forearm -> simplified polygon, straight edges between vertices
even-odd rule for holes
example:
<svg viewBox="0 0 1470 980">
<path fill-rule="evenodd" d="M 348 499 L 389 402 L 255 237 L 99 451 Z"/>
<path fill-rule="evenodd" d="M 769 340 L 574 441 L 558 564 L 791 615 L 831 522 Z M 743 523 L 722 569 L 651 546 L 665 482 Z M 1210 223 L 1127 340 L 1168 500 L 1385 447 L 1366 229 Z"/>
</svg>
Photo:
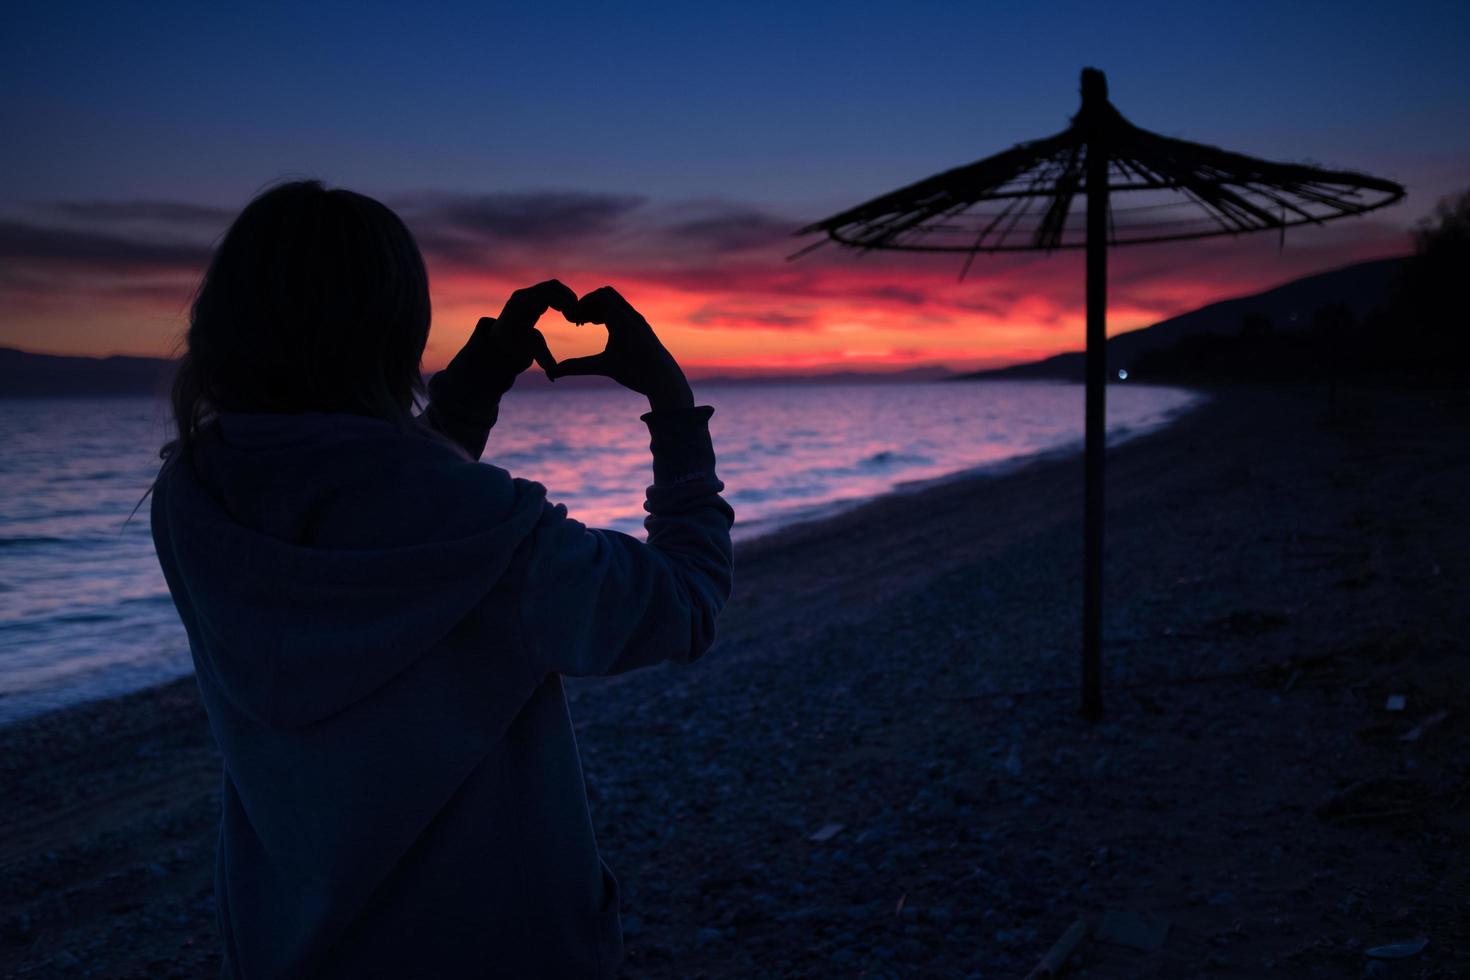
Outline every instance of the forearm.
<svg viewBox="0 0 1470 980">
<path fill-rule="evenodd" d="M 515 375 L 504 372 L 487 371 L 483 377 L 474 375 L 475 366 L 457 357 L 447 368 L 433 375 L 428 384 L 429 402 L 419 419 L 424 424 L 445 436 L 465 450 L 472 459 L 478 460 L 483 453 L 489 432 L 498 419 L 498 408 L 501 397 L 514 383 Z"/>
<path fill-rule="evenodd" d="M 682 372 L 676 368 L 656 386 L 650 388 L 647 395 L 650 407 L 650 413 L 661 413 L 687 411 L 695 407 L 692 390 Z M 646 424 L 649 418 L 643 417 Z"/>
<path fill-rule="evenodd" d="M 664 556 L 677 583 L 677 593 L 688 611 L 687 639 L 678 651 L 665 657 L 683 662 L 697 658 L 713 643 L 716 618 L 729 595 L 733 584 L 733 554 L 730 533 L 734 518 L 733 510 L 721 495 L 724 485 L 715 472 L 715 457 L 708 429 L 712 407 L 694 407 L 653 411 L 642 417 L 651 432 L 654 481 L 645 491 L 647 545 Z"/>
<path fill-rule="evenodd" d="M 553 279 L 512 293 L 499 317 L 480 317 L 467 342 L 444 369 L 429 381 L 430 400 L 419 421 L 454 441 L 473 459 L 481 458 L 487 437 L 498 418 L 499 399 L 512 386 L 516 377 L 536 359 L 549 374 L 556 365 L 544 338 L 534 325 L 549 308 L 565 312 L 577 303 L 577 297 L 568 287 Z"/>
<path fill-rule="evenodd" d="M 699 657 L 714 640 L 715 621 L 732 587 L 733 561 L 730 539 L 733 511 L 720 495 L 724 485 L 716 477 L 707 421 L 713 409 L 703 407 L 647 413 L 643 418 L 652 436 L 654 483 L 646 489 L 647 543 L 619 532 L 588 529 L 566 516 L 563 507 L 550 508 L 531 553 L 526 593 L 532 630 L 539 640 L 540 669 L 576 675 L 612 674 L 666 660 L 686 663 Z"/>
</svg>

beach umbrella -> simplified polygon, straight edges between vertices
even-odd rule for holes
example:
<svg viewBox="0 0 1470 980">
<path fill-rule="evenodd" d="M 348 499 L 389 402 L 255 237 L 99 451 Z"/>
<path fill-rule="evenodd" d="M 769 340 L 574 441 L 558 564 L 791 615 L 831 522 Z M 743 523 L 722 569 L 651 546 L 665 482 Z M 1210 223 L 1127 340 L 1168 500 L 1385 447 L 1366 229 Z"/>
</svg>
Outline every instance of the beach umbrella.
<svg viewBox="0 0 1470 980">
<path fill-rule="evenodd" d="M 1198 143 L 1158 135 L 1132 125 L 1109 103 L 1104 73 L 1088 67 L 1081 74 L 1081 107 L 1065 130 L 919 181 L 802 228 L 796 234 L 825 233 L 825 239 L 795 254 L 794 258 L 830 241 L 856 249 L 967 253 L 962 277 L 977 253 L 1085 249 L 1086 295 L 1084 573 L 1082 671 L 1082 711 L 1094 721 L 1102 715 L 1101 673 L 1105 380 L 1106 247 L 1277 230 L 1363 213 L 1399 201 L 1406 193 L 1400 184 L 1359 173 L 1263 160 Z"/>
</svg>

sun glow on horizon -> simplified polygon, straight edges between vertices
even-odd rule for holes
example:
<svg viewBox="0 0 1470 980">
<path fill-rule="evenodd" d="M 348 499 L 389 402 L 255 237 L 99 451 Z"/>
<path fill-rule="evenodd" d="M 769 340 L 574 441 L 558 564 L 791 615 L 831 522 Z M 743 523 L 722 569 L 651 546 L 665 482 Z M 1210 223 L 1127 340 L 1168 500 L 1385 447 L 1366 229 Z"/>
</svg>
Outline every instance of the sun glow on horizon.
<svg viewBox="0 0 1470 980">
<path fill-rule="evenodd" d="M 897 369 L 938 366 L 964 371 L 1027 361 L 1081 348 L 1084 322 L 1081 255 L 980 257 L 963 281 L 943 257 L 860 258 L 833 248 L 814 260 L 785 261 L 785 242 L 769 235 L 752 245 L 687 238 L 694 233 L 653 225 L 638 236 L 611 235 L 574 242 L 445 242 L 428 214 L 410 222 L 420 232 L 429 269 L 435 324 L 423 360 L 426 371 L 444 367 L 483 316 L 497 314 L 511 290 L 556 276 L 580 293 L 611 283 L 641 310 L 691 374 Z M 190 296 L 209 251 L 204 245 L 166 248 L 133 238 L 105 239 L 93 231 L 74 231 L 78 242 L 13 257 L 3 289 L 7 315 L 0 322 L 0 345 L 57 354 L 171 356 L 180 349 Z M 1361 225 L 1359 234 L 1304 236 L 1284 253 L 1269 243 L 1243 241 L 1175 249 L 1115 249 L 1110 256 L 1109 335 L 1132 330 L 1219 300 L 1254 292 L 1314 272 L 1406 251 L 1403 233 L 1391 225 Z M 579 357 L 602 349 L 606 333 L 594 324 L 575 328 L 553 311 L 540 324 L 556 357 Z M 752 220 L 742 212 L 731 224 Z"/>
</svg>

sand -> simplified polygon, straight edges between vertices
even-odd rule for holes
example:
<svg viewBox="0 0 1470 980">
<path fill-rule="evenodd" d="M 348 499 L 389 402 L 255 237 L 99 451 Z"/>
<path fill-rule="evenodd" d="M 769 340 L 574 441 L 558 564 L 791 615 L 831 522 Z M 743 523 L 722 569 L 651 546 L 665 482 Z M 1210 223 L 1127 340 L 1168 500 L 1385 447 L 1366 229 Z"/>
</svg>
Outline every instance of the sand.
<svg viewBox="0 0 1470 980">
<path fill-rule="evenodd" d="M 1045 461 L 1001 477 L 970 479 L 890 498 L 738 548 L 736 589 L 716 646 L 701 662 L 569 685 L 600 846 L 623 886 L 628 977 L 878 976 L 1023 977 L 1073 922 L 1106 919 L 1070 956 L 1072 975 L 1099 978 L 1469 976 L 1470 668 L 1465 656 L 1470 613 L 1470 401 L 1463 393 L 1343 392 L 1334 423 L 1321 392 L 1225 389 L 1178 425 L 1117 448 L 1110 464 L 1105 722 L 1091 727 L 1077 715 L 1081 461 Z M 120 699 L 80 706 L 0 729 L 0 975 L 217 976 L 211 881 L 220 766 L 190 678 Z M 1375 959 L 1369 949 L 1422 938 L 1428 944 L 1403 960 Z"/>
</svg>

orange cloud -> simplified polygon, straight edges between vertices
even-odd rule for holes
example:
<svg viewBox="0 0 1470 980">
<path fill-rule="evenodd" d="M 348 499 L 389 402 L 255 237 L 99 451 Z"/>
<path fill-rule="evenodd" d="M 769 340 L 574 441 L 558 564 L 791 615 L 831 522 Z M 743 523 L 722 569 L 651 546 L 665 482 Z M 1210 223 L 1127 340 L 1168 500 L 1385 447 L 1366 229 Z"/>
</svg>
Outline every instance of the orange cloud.
<svg viewBox="0 0 1470 980">
<path fill-rule="evenodd" d="M 554 276 L 581 292 L 612 283 L 640 308 L 693 374 L 742 370 L 887 369 L 932 364 L 965 370 L 1036 358 L 1080 347 L 1083 325 L 1082 256 L 1076 252 L 978 257 L 960 282 L 961 257 L 891 253 L 859 255 L 830 246 L 792 263 L 785 256 L 802 244 L 788 235 L 803 222 L 747 205 L 716 201 L 661 203 L 625 196 L 562 192 L 535 194 L 420 194 L 391 199 L 419 238 L 429 264 L 436 319 L 424 365 L 437 370 L 457 351 L 479 317 L 496 314 L 511 290 Z M 65 202 L 30 220 L 0 221 L 0 344 L 54 352 L 167 354 L 182 332 L 188 298 L 227 213 L 182 202 Z M 1133 329 L 1223 298 L 1249 293 L 1307 274 L 1408 249 L 1402 230 L 1390 224 L 1358 220 L 1292 234 L 1283 249 L 1271 236 L 1119 249 L 1110 254 L 1110 333 Z M 563 324 L 553 314 L 543 326 L 555 353 L 574 357 L 601 348 L 602 329 Z"/>
</svg>

